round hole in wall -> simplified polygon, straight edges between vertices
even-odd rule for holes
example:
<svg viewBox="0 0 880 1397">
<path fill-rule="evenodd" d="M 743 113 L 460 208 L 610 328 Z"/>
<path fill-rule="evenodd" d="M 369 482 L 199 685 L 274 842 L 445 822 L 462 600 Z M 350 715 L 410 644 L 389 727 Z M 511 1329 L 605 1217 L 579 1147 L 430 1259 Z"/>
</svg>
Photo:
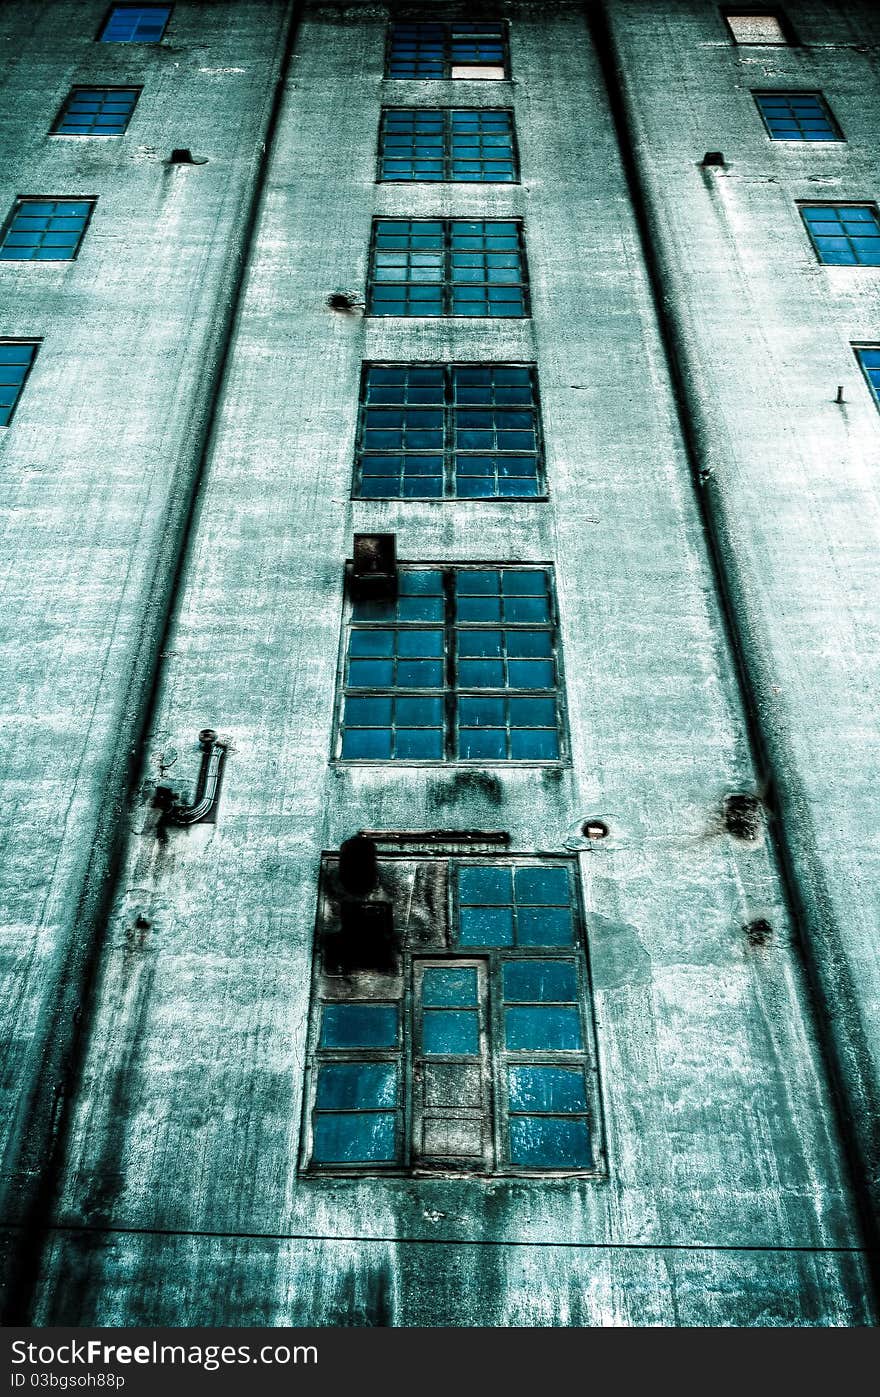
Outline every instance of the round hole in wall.
<svg viewBox="0 0 880 1397">
<path fill-rule="evenodd" d="M 590 818 L 583 823 L 581 830 L 584 837 L 592 840 L 599 839 L 603 839 L 609 835 L 609 828 L 604 821 L 594 818 Z"/>
</svg>

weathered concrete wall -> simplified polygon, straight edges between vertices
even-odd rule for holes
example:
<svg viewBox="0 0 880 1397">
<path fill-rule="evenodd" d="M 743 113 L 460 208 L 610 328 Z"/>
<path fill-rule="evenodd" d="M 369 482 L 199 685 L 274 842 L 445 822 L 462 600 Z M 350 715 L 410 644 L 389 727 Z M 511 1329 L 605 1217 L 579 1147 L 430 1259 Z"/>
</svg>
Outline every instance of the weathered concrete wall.
<svg viewBox="0 0 880 1397">
<path fill-rule="evenodd" d="M 524 6 L 511 17 L 512 84 L 383 82 L 384 17 L 376 7 L 310 9 L 294 57 L 219 415 L 165 655 L 144 773 L 110 923 L 55 1230 L 46 1251 L 36 1314 L 43 1323 L 209 1323 L 865 1324 L 874 1317 L 833 1104 L 772 842 L 738 842 L 723 830 L 723 795 L 756 787 L 746 725 L 600 71 L 577 9 Z M 581 848 L 610 1164 L 609 1180 L 301 1179 L 296 1170 L 318 854 L 362 827 L 505 827 L 521 852 Z M 329 763 L 345 561 L 354 529 L 393 529 L 405 560 L 554 562 L 561 614 L 573 764 L 563 771 L 337 767 Z M 550 500 L 539 505 L 351 501 L 353 439 L 362 359 L 536 359 L 543 403 Z M 531 322 L 375 321 L 326 309 L 329 291 L 363 288 L 372 215 L 522 215 L 534 298 Z M 519 186 L 375 186 L 375 143 L 380 103 L 514 106 L 524 182 Z M 209 723 L 232 741 L 217 822 L 157 839 L 150 783 L 196 769 L 195 732 Z M 606 818 L 612 836 L 590 848 L 576 834 L 586 814 Z M 768 946 L 749 946 L 742 927 L 758 916 L 774 926 Z"/>
<path fill-rule="evenodd" d="M 75 262 L 0 264 L 0 336 L 42 337 L 42 345 L 12 425 L 0 433 L 0 561 L 2 565 L 0 814 L 4 1069 L 2 1144 L 14 1211 L 46 1156 L 45 1127 L 59 1083 L 91 927 L 120 823 L 120 799 L 144 716 L 225 344 L 276 70 L 280 64 L 288 7 L 274 1 L 178 5 L 162 44 L 96 44 L 104 0 L 34 3 L 12 0 L 0 10 L 0 108 L 4 157 L 0 206 L 4 216 L 18 194 L 91 195 L 98 204 Z M 128 131 L 122 138 L 87 140 L 47 135 L 73 83 L 144 86 Z M 171 168 L 166 160 L 174 146 L 190 146 L 208 164 Z"/>
<path fill-rule="evenodd" d="M 705 482 L 707 514 L 715 537 L 778 802 L 783 838 L 806 940 L 807 952 L 873 1214 L 880 1217 L 880 966 L 878 934 L 878 731 L 875 714 L 880 662 L 876 616 L 880 577 L 880 510 L 876 486 L 878 413 L 853 353 L 852 343 L 877 341 L 880 330 L 880 272 L 818 264 L 795 201 L 869 201 L 877 198 L 877 46 L 880 16 L 875 5 L 814 3 L 788 7 L 800 44 L 781 48 L 735 47 L 715 7 L 683 1 L 673 6 L 613 0 L 608 9 L 636 152 Z M 845 144 L 780 143 L 769 140 L 750 93 L 764 88 L 822 90 L 841 124 Z M 701 171 L 697 165 L 705 149 L 722 149 L 729 163 L 725 170 Z M 834 403 L 838 385 L 844 389 L 845 405 Z"/>
</svg>

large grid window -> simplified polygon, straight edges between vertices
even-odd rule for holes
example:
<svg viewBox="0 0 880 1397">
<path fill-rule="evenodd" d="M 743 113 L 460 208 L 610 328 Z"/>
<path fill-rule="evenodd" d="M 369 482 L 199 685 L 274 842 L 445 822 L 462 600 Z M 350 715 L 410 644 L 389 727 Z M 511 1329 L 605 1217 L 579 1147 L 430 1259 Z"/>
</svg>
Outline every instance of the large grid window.
<svg viewBox="0 0 880 1397">
<path fill-rule="evenodd" d="M 731 10 L 724 11 L 724 17 L 734 42 L 739 45 L 766 45 L 771 46 L 786 45 L 790 43 L 790 36 L 779 12 L 741 9 Z"/>
<path fill-rule="evenodd" d="M 769 134 L 775 141 L 836 142 L 844 139 L 826 102 L 820 93 L 798 92 L 755 92 L 754 98 Z"/>
<path fill-rule="evenodd" d="M 0 340 L 0 426 L 4 427 L 9 424 L 38 350 L 38 343 L 33 341 L 28 342 L 18 341 Z"/>
<path fill-rule="evenodd" d="M 847 265 L 880 266 L 880 223 L 876 206 L 866 204 L 801 204 L 800 209 L 803 219 L 820 262 L 829 265 Z"/>
<path fill-rule="evenodd" d="M 880 344 L 871 346 L 855 346 L 855 353 L 874 397 L 876 405 L 880 408 Z"/>
<path fill-rule="evenodd" d="M 0 243 L 0 260 L 13 261 L 66 261 L 75 258 L 94 206 L 94 200 L 84 200 L 24 198 L 16 201 L 5 225 Z"/>
<path fill-rule="evenodd" d="M 81 136 L 115 136 L 125 132 L 140 92 L 139 88 L 108 88 L 74 87 L 67 98 L 53 128 L 53 134 Z"/>
<path fill-rule="evenodd" d="M 516 182 L 518 175 L 512 112 L 501 109 L 459 109 L 392 108 L 383 110 L 380 131 L 379 181 L 460 182 Z"/>
<path fill-rule="evenodd" d="M 506 25 L 502 22 L 426 22 L 396 22 L 390 26 L 386 68 L 386 77 L 423 79 L 436 78 L 500 80 L 509 76 Z"/>
<path fill-rule="evenodd" d="M 555 762 L 561 759 L 562 710 L 557 635 L 550 572 L 540 567 L 480 567 L 424 568 L 400 568 L 396 598 L 354 602 L 345 663 L 340 755 L 343 760 L 365 762 Z"/>
<path fill-rule="evenodd" d="M 364 369 L 358 437 L 355 490 L 360 497 L 393 498 L 525 499 L 537 497 L 543 490 L 541 438 L 535 367 L 510 364 L 402 364 L 367 364 Z"/>
<path fill-rule="evenodd" d="M 429 879 L 419 878 L 416 864 L 382 866 L 383 896 L 391 895 L 402 952 L 396 971 L 379 977 L 364 970 L 339 979 L 316 955 L 312 1011 L 311 1087 L 308 1096 L 304 1158 L 307 1168 L 330 1172 L 446 1169 L 475 1173 L 596 1172 L 600 1166 L 595 1070 L 587 1003 L 589 990 L 573 862 L 520 857 L 494 862 L 449 859 L 432 861 Z M 534 913 L 527 941 L 513 945 L 508 924 L 492 919 L 504 895 L 516 901 L 524 918 Z M 476 937 L 466 933 L 464 909 L 483 914 Z M 433 888 L 429 934 L 425 935 L 423 897 L 427 886 Z M 324 926 L 319 913 L 319 940 L 333 916 L 332 904 L 323 898 Z M 405 923 L 422 926 L 414 946 Z M 542 920 L 546 897 L 552 898 L 550 919 Z M 564 918 L 568 934 L 558 934 Z"/>
<path fill-rule="evenodd" d="M 162 38 L 171 13 L 172 6 L 145 6 L 124 5 L 113 7 L 100 34 L 100 42 L 141 42 L 146 43 L 159 42 Z"/>
<path fill-rule="evenodd" d="M 379 316 L 434 317 L 444 316 L 521 318 L 529 314 L 527 272 L 521 222 L 512 220 L 422 220 L 375 219 L 368 291 L 368 313 Z"/>
</svg>

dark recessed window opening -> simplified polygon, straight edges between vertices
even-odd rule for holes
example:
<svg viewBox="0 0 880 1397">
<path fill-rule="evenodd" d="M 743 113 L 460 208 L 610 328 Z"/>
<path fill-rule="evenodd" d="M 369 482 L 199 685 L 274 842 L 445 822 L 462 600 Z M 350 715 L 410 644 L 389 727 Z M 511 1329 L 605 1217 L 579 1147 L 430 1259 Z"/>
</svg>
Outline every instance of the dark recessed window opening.
<svg viewBox="0 0 880 1397">
<path fill-rule="evenodd" d="M 460 182 L 515 182 L 518 177 L 512 112 L 501 109 L 473 109 L 388 108 L 382 111 L 380 131 L 379 181 Z"/>
<path fill-rule="evenodd" d="M 393 23 L 390 27 L 386 63 L 386 78 L 502 80 L 510 75 L 507 42 L 507 25 L 503 22 L 445 22 L 426 21 Z"/>
<path fill-rule="evenodd" d="M 352 602 L 343 670 L 338 754 L 342 761 L 432 763 L 556 763 L 563 758 L 562 680 L 552 579 L 549 568 L 472 566 L 424 567 L 400 566 L 396 597 Z"/>
<path fill-rule="evenodd" d="M 880 409 L 880 344 L 876 345 L 854 346 L 854 351 L 873 395 L 876 404 Z"/>
<path fill-rule="evenodd" d="M 793 35 L 787 21 L 779 10 L 769 10 L 751 9 L 747 7 L 731 7 L 722 12 L 727 26 L 734 42 L 738 45 L 760 45 L 771 46 L 788 45 L 793 42 Z"/>
<path fill-rule="evenodd" d="M 53 133 L 76 136 L 112 136 L 124 134 L 140 93 L 140 88 L 108 88 L 74 87 L 68 96 L 53 128 Z"/>
<path fill-rule="evenodd" d="M 778 141 L 823 142 L 843 140 L 843 136 L 824 98 L 817 92 L 755 92 L 753 96 L 771 139 Z"/>
<path fill-rule="evenodd" d="M 527 270 L 521 223 L 517 220 L 425 220 L 374 219 L 368 287 L 368 313 L 376 316 L 436 317 L 443 316 L 523 318 L 530 313 Z"/>
<path fill-rule="evenodd" d="M 599 1099 L 587 963 L 575 865 L 571 860 L 520 856 L 493 860 L 401 856 L 379 858 L 379 889 L 359 903 L 363 913 L 381 900 L 396 943 L 394 963 L 338 970 L 333 949 L 344 921 L 358 918 L 358 907 L 340 885 L 336 858 L 323 859 L 314 966 L 302 1160 L 308 1172 L 415 1172 L 600 1174 L 602 1170 Z"/>
<path fill-rule="evenodd" d="M 0 261 L 67 261 L 75 258 L 95 204 L 95 200 L 47 199 L 34 197 L 17 200 L 4 226 L 0 240 Z"/>
<path fill-rule="evenodd" d="M 528 499 L 543 494 L 543 459 L 536 374 L 534 365 L 402 363 L 364 365 L 356 460 L 355 494 L 361 497 L 431 499 Z"/>
<path fill-rule="evenodd" d="M 0 340 L 0 426 L 4 427 L 9 425 L 38 350 L 39 342 L 26 341 Z"/>
<path fill-rule="evenodd" d="M 819 261 L 827 265 L 847 265 L 880 266 L 880 223 L 876 206 L 872 204 L 799 204 L 800 211 Z"/>
<path fill-rule="evenodd" d="M 159 42 L 162 38 L 171 13 L 172 5 L 150 6 L 121 5 L 112 7 L 100 34 L 100 42 L 131 42 L 152 43 Z"/>
</svg>

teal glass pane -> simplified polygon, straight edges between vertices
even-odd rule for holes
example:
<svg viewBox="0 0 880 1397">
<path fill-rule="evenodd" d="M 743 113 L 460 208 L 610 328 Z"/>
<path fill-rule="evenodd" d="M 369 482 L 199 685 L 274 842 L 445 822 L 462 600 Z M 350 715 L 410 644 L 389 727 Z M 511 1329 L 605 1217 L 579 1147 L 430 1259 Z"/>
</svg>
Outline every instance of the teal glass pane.
<svg viewBox="0 0 880 1397">
<path fill-rule="evenodd" d="M 513 912 L 511 907 L 487 907 L 461 905 L 459 913 L 459 943 L 464 946 L 509 946 L 514 945 Z"/>
<path fill-rule="evenodd" d="M 360 1063 L 323 1063 L 319 1070 L 316 1098 L 316 1108 L 331 1110 L 353 1110 L 369 1108 L 394 1107 L 397 1103 L 397 1070 L 393 1063 L 368 1062 Z"/>
<path fill-rule="evenodd" d="M 453 1009 L 426 1009 L 423 1015 L 422 1035 L 424 1052 L 429 1055 L 477 1055 L 479 1051 L 479 1034 L 478 1015 L 476 1011 Z"/>
<path fill-rule="evenodd" d="M 393 1162 L 397 1157 L 396 1148 L 395 1114 L 391 1112 L 370 1112 L 361 1113 L 315 1114 L 313 1137 L 313 1161 L 320 1163 L 353 1164 L 367 1162 Z"/>
<path fill-rule="evenodd" d="M 398 1007 L 391 1004 L 370 1004 L 358 1003 L 325 1003 L 323 1007 L 320 1046 L 326 1048 L 345 1048 L 356 1047 L 387 1048 L 396 1047 L 397 1041 Z"/>
<path fill-rule="evenodd" d="M 570 884 L 568 870 L 562 867 L 543 866 L 534 868 L 521 867 L 516 870 L 516 898 L 519 903 L 538 904 L 550 904 L 566 906 L 570 903 Z"/>
<path fill-rule="evenodd" d="M 505 1009 L 505 1035 L 507 1048 L 513 1051 L 574 1051 L 583 1047 L 579 1017 L 575 1007 L 514 1006 Z"/>
<path fill-rule="evenodd" d="M 583 1070 L 540 1065 L 522 1065 L 508 1067 L 508 1094 L 510 1111 L 517 1111 L 569 1113 L 585 1112 L 587 1108 L 586 1087 Z"/>
<path fill-rule="evenodd" d="M 508 904 L 512 903 L 512 870 L 507 867 L 476 866 L 459 868 L 459 898 L 462 903 L 473 903 Z"/>
<path fill-rule="evenodd" d="M 452 968 L 429 967 L 424 970 L 422 984 L 422 997 L 424 1006 L 468 1006 L 477 1004 L 477 969 L 472 967 Z"/>
<path fill-rule="evenodd" d="M 522 1115 L 509 1117 L 511 1164 L 526 1168 L 592 1168 L 592 1157 L 588 1127 L 584 1118 L 572 1118 Z"/>
<path fill-rule="evenodd" d="M 575 1002 L 577 998 L 577 979 L 575 965 L 572 961 L 530 959 L 505 962 L 503 968 L 503 982 L 504 998 L 508 1003 L 519 1002 Z"/>
<path fill-rule="evenodd" d="M 574 940 L 573 918 L 570 909 L 550 907 L 534 907 L 520 906 L 518 910 L 517 923 L 517 940 L 519 945 L 538 946 L 556 946 L 571 945 Z"/>
</svg>

